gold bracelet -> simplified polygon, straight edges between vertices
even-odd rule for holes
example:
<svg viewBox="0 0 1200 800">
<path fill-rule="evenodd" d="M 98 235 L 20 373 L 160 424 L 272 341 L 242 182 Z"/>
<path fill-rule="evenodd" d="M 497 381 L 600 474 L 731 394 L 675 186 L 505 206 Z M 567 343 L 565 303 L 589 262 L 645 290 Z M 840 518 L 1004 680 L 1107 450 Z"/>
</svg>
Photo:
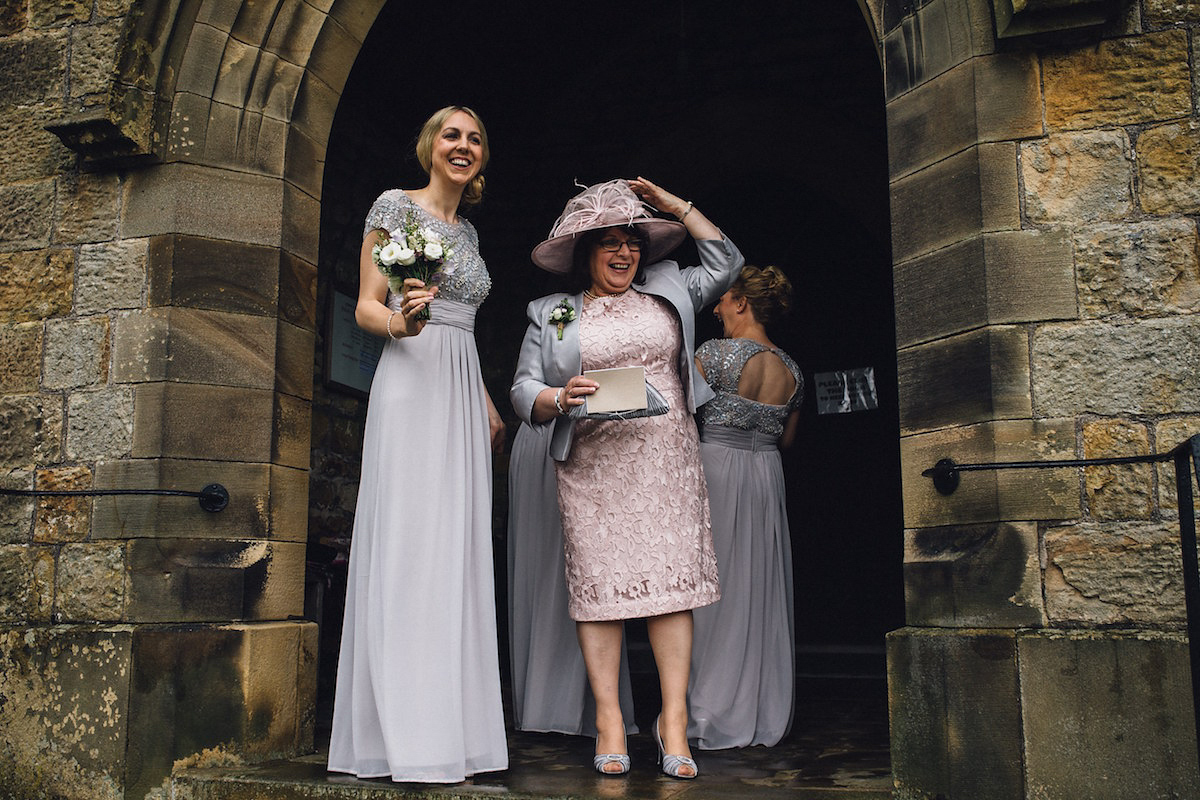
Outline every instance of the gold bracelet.
<svg viewBox="0 0 1200 800">
<path fill-rule="evenodd" d="M 390 338 L 394 340 L 398 340 L 402 337 L 398 337 L 392 332 L 391 325 L 393 317 L 399 312 L 393 310 L 389 315 L 386 322 L 386 327 L 387 333 Z"/>
<path fill-rule="evenodd" d="M 687 208 L 683 214 L 678 218 L 681 223 L 691 211 L 693 207 L 693 201 L 688 201 Z"/>
</svg>

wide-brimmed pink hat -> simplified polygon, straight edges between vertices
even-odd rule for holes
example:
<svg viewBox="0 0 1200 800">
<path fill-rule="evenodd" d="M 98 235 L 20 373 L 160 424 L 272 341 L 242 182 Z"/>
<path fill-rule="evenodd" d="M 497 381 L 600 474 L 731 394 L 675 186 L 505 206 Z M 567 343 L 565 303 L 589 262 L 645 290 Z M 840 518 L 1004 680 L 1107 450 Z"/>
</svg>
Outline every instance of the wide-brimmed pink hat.
<svg viewBox="0 0 1200 800">
<path fill-rule="evenodd" d="M 655 263 L 676 248 L 686 236 L 686 229 L 682 223 L 653 216 L 650 207 L 635 194 L 626 180 L 617 179 L 588 187 L 567 202 L 563 212 L 553 225 L 548 238 L 533 249 L 531 257 L 536 265 L 550 272 L 564 274 L 572 271 L 574 250 L 579 235 L 588 231 L 617 226 L 636 226 L 646 232 L 650 247 L 641 251 L 641 264 Z"/>
</svg>

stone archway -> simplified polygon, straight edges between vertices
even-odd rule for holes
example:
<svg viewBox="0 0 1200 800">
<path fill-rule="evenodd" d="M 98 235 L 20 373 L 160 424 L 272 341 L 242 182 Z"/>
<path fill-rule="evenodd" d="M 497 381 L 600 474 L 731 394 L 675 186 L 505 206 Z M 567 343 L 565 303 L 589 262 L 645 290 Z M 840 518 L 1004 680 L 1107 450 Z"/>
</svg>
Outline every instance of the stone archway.
<svg viewBox="0 0 1200 800">
<path fill-rule="evenodd" d="M 287 619 L 301 609 L 313 328 L 313 296 L 324 146 L 342 84 L 382 2 L 325 4 L 114 4 L 64 21 L 42 10 L 0 17 L 7 64 L 35 55 L 38 80 L 5 88 L 5 104 L 33 103 L 39 119 L 80 155 L 80 170 L 46 145 L 1 188 L 12 210 L 2 226 L 7 285 L 46 287 L 47 302 L 5 301 L 6 338 L 51 367 L 6 377 L 5 410 L 27 451 L 5 457 L 21 482 L 66 479 L 100 487 L 226 483 L 234 498 L 218 518 L 158 501 L 103 500 L 76 512 L 71 530 L 26 507 L 1 555 L 13 591 L 0 640 L 4 695 L 2 764 L 28 785 L 133 798 L 160 784 L 174 763 L 211 749 L 254 758 L 302 751 L 311 745 L 312 625 Z M 889 651 L 895 776 L 903 796 L 1086 796 L 1098 782 L 1127 796 L 1152 785 L 1193 794 L 1197 783 L 1190 718 L 1169 702 L 1185 675 L 1177 602 L 1104 588 L 1113 568 L 1094 548 L 1175 581 L 1156 559 L 1171 542 L 1158 511 L 1163 482 L 1150 473 L 1134 482 L 1154 513 L 1132 507 L 1106 480 L 997 476 L 948 501 L 935 496 L 919 471 L 942 457 L 1062 457 L 1110 444 L 1143 449 L 1196 423 L 1191 277 L 1153 279 L 1182 291 L 1138 294 L 1139 276 L 1103 259 L 1114 248 L 1148 264 L 1192 263 L 1196 120 L 1189 42 L 1199 24 L 1192 11 L 1152 0 L 1136 4 L 1027 2 L 1020 10 L 986 0 L 862 1 L 879 45 L 886 83 L 905 503 L 907 628 L 893 635 Z M 1098 351 L 1114 369 L 1150 348 L 1144 392 L 1114 393 L 1088 361 Z M 1089 44 L 1015 45 L 1007 36 L 1083 30 Z M 1065 153 L 1095 167 L 1064 179 L 1054 165 Z M 1120 711 L 1125 705 L 1155 708 L 1157 730 Z M 1097 706 L 1093 687 L 1116 680 L 1123 692 Z M 1047 715 L 1090 733 L 1083 743 L 1046 723 Z M 1105 622 L 1077 587 L 1099 585 Z M 1076 274 L 1096 267 L 1127 295 Z M 66 25 L 80 50 L 68 78 Z M 71 350 L 79 341 L 103 340 L 111 351 Z M 1063 669 L 1079 662 L 1099 665 L 1088 675 Z"/>
</svg>

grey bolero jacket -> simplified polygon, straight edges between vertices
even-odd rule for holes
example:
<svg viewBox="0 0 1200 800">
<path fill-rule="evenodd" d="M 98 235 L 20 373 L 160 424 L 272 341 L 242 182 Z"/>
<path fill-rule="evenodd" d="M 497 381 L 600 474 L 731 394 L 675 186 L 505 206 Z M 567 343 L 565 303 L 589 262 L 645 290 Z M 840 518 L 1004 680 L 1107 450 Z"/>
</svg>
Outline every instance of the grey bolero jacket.
<svg viewBox="0 0 1200 800">
<path fill-rule="evenodd" d="M 673 261 L 658 262 L 642 269 L 645 280 L 632 286 L 634 290 L 659 297 L 673 306 L 680 321 L 684 345 L 679 356 L 679 369 L 691 413 L 714 396 L 713 391 L 697 372 L 694 361 L 695 343 L 695 316 L 703 307 L 719 298 L 736 280 L 744 263 L 743 255 L 727 237 L 720 240 L 696 240 L 701 266 L 681 268 Z M 566 323 L 560 342 L 557 326 L 549 322 L 550 311 L 565 295 L 553 294 L 531 301 L 526 309 L 529 323 L 521 348 L 510 399 L 519 417 L 530 424 L 534 402 L 538 394 L 548 387 L 565 385 L 570 378 L 583 372 L 577 323 Z M 567 460 L 572 444 L 575 419 L 559 417 L 542 424 L 554 424 L 549 454 L 557 461 Z M 582 313 L 582 293 L 568 297 L 578 316 Z"/>
</svg>

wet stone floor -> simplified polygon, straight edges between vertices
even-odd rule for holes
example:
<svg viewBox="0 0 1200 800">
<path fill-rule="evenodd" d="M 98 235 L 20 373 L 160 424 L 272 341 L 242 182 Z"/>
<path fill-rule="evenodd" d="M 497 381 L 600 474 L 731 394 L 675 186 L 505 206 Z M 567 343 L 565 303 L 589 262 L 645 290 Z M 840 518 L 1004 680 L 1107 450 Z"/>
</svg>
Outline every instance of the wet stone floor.
<svg viewBox="0 0 1200 800">
<path fill-rule="evenodd" d="M 695 751 L 701 776 L 689 782 L 661 776 L 656 765 L 656 749 L 648 731 L 656 709 L 648 709 L 649 719 L 636 718 L 642 732 L 629 738 L 632 769 L 626 776 L 604 777 L 591 770 L 592 738 L 509 731 L 509 770 L 483 775 L 449 786 L 394 783 L 385 779 L 366 780 L 325 772 L 325 751 L 296 759 L 250 766 L 192 770 L 176 777 L 177 796 L 203 800 L 299 800 L 303 798 L 370 800 L 401 800 L 405 798 L 503 798 L 507 800 L 663 798 L 718 800 L 794 798 L 801 800 L 881 800 L 892 797 L 885 688 L 881 678 L 835 683 L 824 681 L 801 687 L 792 732 L 777 746 L 718 751 Z"/>
</svg>

